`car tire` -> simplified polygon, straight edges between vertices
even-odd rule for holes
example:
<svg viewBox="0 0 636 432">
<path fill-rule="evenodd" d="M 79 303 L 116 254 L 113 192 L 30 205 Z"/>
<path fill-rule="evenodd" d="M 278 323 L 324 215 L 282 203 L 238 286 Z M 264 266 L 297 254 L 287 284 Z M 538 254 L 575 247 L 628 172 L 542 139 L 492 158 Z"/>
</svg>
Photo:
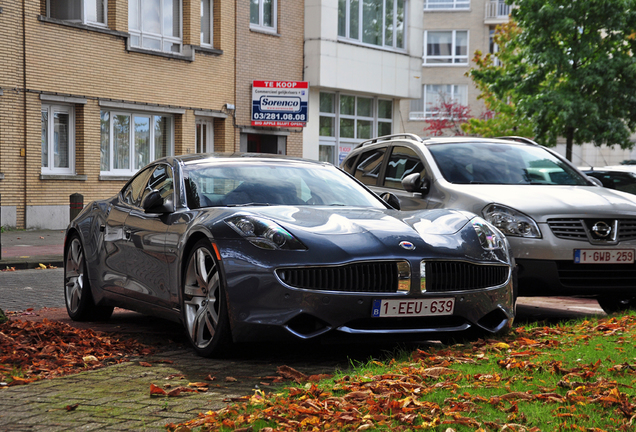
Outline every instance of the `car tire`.
<svg viewBox="0 0 636 432">
<path fill-rule="evenodd" d="M 201 240 L 195 244 L 188 256 L 187 263 L 183 276 L 181 301 L 184 325 L 189 340 L 198 355 L 205 357 L 219 357 L 229 354 L 232 343 L 228 313 L 227 300 L 219 264 L 214 252 L 208 240 Z"/>
<path fill-rule="evenodd" d="M 113 306 L 108 306 L 96 305 L 94 301 L 88 276 L 84 250 L 81 240 L 77 234 L 72 234 L 65 253 L 64 270 L 64 293 L 66 306 L 69 317 L 75 321 L 104 321 L 109 319 L 113 312 Z"/>
<path fill-rule="evenodd" d="M 632 297 L 623 298 L 617 297 L 598 297 L 597 300 L 602 309 L 608 314 L 620 312 L 636 308 L 636 298 Z"/>
</svg>

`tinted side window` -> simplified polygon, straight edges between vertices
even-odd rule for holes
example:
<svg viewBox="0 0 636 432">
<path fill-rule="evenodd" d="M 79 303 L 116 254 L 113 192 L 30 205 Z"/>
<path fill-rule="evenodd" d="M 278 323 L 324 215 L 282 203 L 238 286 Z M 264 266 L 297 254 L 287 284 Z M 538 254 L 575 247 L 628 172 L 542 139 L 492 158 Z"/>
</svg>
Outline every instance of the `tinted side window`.
<svg viewBox="0 0 636 432">
<path fill-rule="evenodd" d="M 158 190 L 164 199 L 172 196 L 174 189 L 171 169 L 165 165 L 160 165 L 155 167 L 148 179 L 147 185 L 142 195 L 140 202 L 141 203 L 146 196 L 153 190 Z"/>
<path fill-rule="evenodd" d="M 407 175 L 415 173 L 424 173 L 424 166 L 420 158 L 414 150 L 408 147 L 400 146 L 395 146 L 392 150 L 387 166 L 383 183 L 384 187 L 399 189 L 404 189 L 400 181 Z"/>
<path fill-rule="evenodd" d="M 142 195 L 145 189 L 147 182 L 149 176 L 153 168 L 149 168 L 142 171 L 135 175 L 131 182 L 122 190 L 122 197 L 124 201 L 128 204 L 136 206 L 140 206 Z"/>
<path fill-rule="evenodd" d="M 379 176 L 386 149 L 384 148 L 378 148 L 380 149 L 375 149 L 362 153 L 358 159 L 355 171 L 354 176 L 364 184 L 373 186 L 377 185 L 377 180 Z"/>
<path fill-rule="evenodd" d="M 355 163 L 358 158 L 357 155 L 351 157 L 346 160 L 343 166 L 343 169 L 350 174 L 353 174 L 354 172 Z"/>
</svg>

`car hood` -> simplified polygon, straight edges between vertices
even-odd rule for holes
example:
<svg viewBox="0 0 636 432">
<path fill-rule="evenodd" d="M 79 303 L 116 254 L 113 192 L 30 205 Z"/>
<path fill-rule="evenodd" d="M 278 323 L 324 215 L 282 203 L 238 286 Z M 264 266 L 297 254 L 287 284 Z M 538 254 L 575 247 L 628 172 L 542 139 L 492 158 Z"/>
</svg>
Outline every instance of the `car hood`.
<svg viewBox="0 0 636 432">
<path fill-rule="evenodd" d="M 480 215 L 484 206 L 491 203 L 496 203 L 506 205 L 531 216 L 538 222 L 543 222 L 548 218 L 561 216 L 584 217 L 615 217 L 619 215 L 625 215 L 636 216 L 636 196 L 596 186 L 525 185 L 471 185 L 453 188 L 456 192 L 454 202 L 448 202 L 447 206 L 469 209 Z"/>
<path fill-rule="evenodd" d="M 344 261 L 363 258 L 374 259 L 384 258 L 388 256 L 405 257 L 412 255 L 421 258 L 433 257 L 444 258 L 471 258 L 478 261 L 496 261 L 507 262 L 507 258 L 499 251 L 495 253 L 483 249 L 472 226 L 468 222 L 476 216 L 469 212 L 443 209 L 420 211 L 400 211 L 383 209 L 324 207 L 253 207 L 245 210 L 245 214 L 264 217 L 276 222 L 303 243 L 313 254 L 322 255 L 325 260 Z"/>
</svg>

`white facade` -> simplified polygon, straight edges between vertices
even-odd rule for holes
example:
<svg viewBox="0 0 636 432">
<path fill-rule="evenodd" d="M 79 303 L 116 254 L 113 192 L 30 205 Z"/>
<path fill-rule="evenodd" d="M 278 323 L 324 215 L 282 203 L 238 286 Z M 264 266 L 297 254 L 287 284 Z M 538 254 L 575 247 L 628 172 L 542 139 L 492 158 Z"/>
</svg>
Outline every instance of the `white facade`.
<svg viewBox="0 0 636 432">
<path fill-rule="evenodd" d="M 421 97 L 423 0 L 403 0 L 358 2 L 383 6 L 375 17 L 384 18 L 382 34 L 375 34 L 383 40 L 376 44 L 363 40 L 368 35 L 363 27 L 355 28 L 356 21 L 342 12 L 350 13 L 351 2 L 346 0 L 305 0 L 305 69 L 304 80 L 310 83 L 309 121 L 303 132 L 303 156 L 307 158 L 328 160 L 337 164 L 348 148 L 367 138 L 399 130 L 399 104 L 401 100 Z M 404 19 L 396 20 L 394 26 L 387 22 L 395 15 L 386 11 L 387 5 L 404 5 Z M 378 23 L 364 16 L 360 7 L 360 25 Z"/>
</svg>

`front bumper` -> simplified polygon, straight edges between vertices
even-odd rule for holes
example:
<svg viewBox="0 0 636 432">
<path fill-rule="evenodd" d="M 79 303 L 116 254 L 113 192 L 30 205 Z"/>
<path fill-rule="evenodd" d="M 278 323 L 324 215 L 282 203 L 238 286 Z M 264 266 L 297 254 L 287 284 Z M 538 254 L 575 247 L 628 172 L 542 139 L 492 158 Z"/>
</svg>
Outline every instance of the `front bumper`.
<svg viewBox="0 0 636 432">
<path fill-rule="evenodd" d="M 519 296 L 554 296 L 558 295 L 573 296 L 628 295 L 632 296 L 636 294 L 636 264 L 574 264 L 573 260 L 547 260 L 518 258 L 516 262 L 518 267 L 519 289 Z"/>
<path fill-rule="evenodd" d="M 369 335 L 395 337 L 400 336 L 434 338 L 444 335 L 476 332 L 491 333 L 505 332 L 511 328 L 514 317 L 512 278 L 510 274 L 505 284 L 496 287 L 469 291 L 436 293 L 360 293 L 321 291 L 293 288 L 283 283 L 272 269 L 250 266 L 249 270 L 238 267 L 226 268 L 229 310 L 234 342 L 245 342 L 259 340 L 311 339 L 328 333 L 337 333 L 363 337 Z M 445 316 L 372 318 L 373 301 L 377 299 L 397 299 L 446 298 L 455 298 L 454 315 Z"/>
</svg>

